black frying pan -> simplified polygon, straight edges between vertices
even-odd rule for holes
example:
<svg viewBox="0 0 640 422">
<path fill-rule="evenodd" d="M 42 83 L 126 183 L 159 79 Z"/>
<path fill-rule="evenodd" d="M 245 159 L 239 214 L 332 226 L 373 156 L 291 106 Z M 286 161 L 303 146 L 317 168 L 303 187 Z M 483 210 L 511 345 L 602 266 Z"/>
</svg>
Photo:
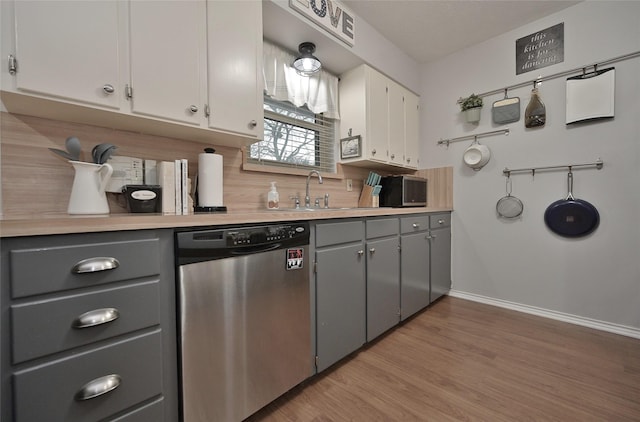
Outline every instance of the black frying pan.
<svg viewBox="0 0 640 422">
<path fill-rule="evenodd" d="M 547 227 L 555 233 L 564 237 L 580 237 L 588 235 L 598 227 L 600 218 L 597 210 L 592 204 L 587 201 L 574 198 L 572 193 L 573 185 L 573 176 L 571 171 L 568 172 L 568 195 L 566 199 L 556 201 L 547 207 L 544 217 Z"/>
</svg>

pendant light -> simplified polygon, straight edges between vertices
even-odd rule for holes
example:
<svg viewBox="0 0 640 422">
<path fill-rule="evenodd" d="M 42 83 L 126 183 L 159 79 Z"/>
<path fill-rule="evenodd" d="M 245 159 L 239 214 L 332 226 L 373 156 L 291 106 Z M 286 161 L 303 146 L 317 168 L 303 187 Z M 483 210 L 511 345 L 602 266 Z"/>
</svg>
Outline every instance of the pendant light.
<svg viewBox="0 0 640 422">
<path fill-rule="evenodd" d="M 304 42 L 299 45 L 299 51 L 300 55 L 295 59 L 292 66 L 296 69 L 297 73 L 303 76 L 310 76 L 320 70 L 322 65 L 318 58 L 316 58 L 313 54 L 316 48 L 314 43 L 308 42 Z"/>
</svg>

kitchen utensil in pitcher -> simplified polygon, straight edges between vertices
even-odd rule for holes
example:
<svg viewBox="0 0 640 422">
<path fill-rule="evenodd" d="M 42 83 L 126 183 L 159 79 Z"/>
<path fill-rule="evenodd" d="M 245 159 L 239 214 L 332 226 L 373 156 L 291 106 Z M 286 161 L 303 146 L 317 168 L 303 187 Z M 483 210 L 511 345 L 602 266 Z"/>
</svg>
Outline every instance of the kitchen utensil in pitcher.
<svg viewBox="0 0 640 422">
<path fill-rule="evenodd" d="M 69 161 L 74 168 L 75 172 L 68 208 L 68 214 L 109 214 L 109 208 L 105 192 L 105 188 L 113 172 L 113 168 L 108 164 L 98 164 L 76 161 Z"/>
<path fill-rule="evenodd" d="M 506 193 L 507 195 L 498 200 L 496 206 L 496 210 L 499 216 L 505 218 L 510 219 L 519 217 L 522 214 L 524 206 L 521 200 L 511 195 L 512 189 L 512 182 L 509 173 L 506 180 Z"/>
<path fill-rule="evenodd" d="M 81 152 L 81 145 L 79 139 L 73 136 L 67 138 L 65 142 L 65 146 L 67 151 L 71 156 L 73 161 L 79 161 Z"/>
</svg>

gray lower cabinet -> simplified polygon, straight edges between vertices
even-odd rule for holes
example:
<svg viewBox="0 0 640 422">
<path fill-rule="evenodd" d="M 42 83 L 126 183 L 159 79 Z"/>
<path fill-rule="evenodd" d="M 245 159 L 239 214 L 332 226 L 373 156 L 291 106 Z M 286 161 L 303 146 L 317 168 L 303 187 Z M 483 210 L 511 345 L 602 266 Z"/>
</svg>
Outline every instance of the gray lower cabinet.
<svg viewBox="0 0 640 422">
<path fill-rule="evenodd" d="M 0 329 L 2 334 L 0 348 L 1 376 L 0 389 L 2 398 L 0 420 L 26 422 L 43 420 L 68 422 L 108 420 L 127 421 L 178 421 L 178 399 L 175 294 L 172 230 L 143 230 L 137 231 L 14 238 L 2 238 L 0 301 L 1 308 Z"/>
<path fill-rule="evenodd" d="M 430 254 L 431 260 L 430 287 L 430 301 L 432 302 L 448 292 L 451 287 L 451 238 L 450 213 L 437 214 L 430 215 Z"/>
<path fill-rule="evenodd" d="M 429 305 L 430 301 L 430 262 L 429 225 L 429 216 L 425 214 L 418 214 L 400 218 L 401 240 L 401 321 L 406 319 Z"/>
<path fill-rule="evenodd" d="M 315 258 L 316 332 L 316 368 L 318 372 L 322 371 L 349 354 L 358 349 L 366 342 L 366 299 L 364 236 L 364 222 L 360 220 L 350 220 L 346 221 L 332 220 L 331 222 L 315 224 Z"/>
<path fill-rule="evenodd" d="M 371 218 L 366 220 L 366 265 L 367 341 L 371 341 L 386 331 L 398 324 L 400 320 L 400 277 L 399 222 L 398 218 Z"/>
</svg>

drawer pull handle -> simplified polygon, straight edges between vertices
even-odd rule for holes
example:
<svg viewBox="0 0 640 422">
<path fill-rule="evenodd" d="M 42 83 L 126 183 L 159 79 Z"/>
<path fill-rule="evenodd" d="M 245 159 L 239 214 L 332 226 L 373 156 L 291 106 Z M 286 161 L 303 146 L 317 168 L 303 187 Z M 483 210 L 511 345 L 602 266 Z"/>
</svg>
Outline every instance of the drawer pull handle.
<svg viewBox="0 0 640 422">
<path fill-rule="evenodd" d="M 120 264 L 116 258 L 110 257 L 95 257 L 82 260 L 76 263 L 73 267 L 71 271 L 74 274 L 92 273 L 95 272 L 110 270 L 118 268 Z"/>
<path fill-rule="evenodd" d="M 438 224 L 444 224 L 445 222 L 445 220 L 443 219 L 439 219 L 438 222 Z"/>
<path fill-rule="evenodd" d="M 95 398 L 105 394 L 117 388 L 121 383 L 121 377 L 116 374 L 110 374 L 93 380 L 84 385 L 76 394 L 75 398 L 78 402 Z"/>
<path fill-rule="evenodd" d="M 119 311 L 115 308 L 100 308 L 102 309 L 97 309 L 84 313 L 79 316 L 74 320 L 73 327 L 79 329 L 92 327 L 108 323 L 113 321 L 119 318 Z"/>
<path fill-rule="evenodd" d="M 421 224 L 415 223 L 413 223 L 412 226 L 414 229 L 419 229 L 420 225 Z"/>
</svg>

